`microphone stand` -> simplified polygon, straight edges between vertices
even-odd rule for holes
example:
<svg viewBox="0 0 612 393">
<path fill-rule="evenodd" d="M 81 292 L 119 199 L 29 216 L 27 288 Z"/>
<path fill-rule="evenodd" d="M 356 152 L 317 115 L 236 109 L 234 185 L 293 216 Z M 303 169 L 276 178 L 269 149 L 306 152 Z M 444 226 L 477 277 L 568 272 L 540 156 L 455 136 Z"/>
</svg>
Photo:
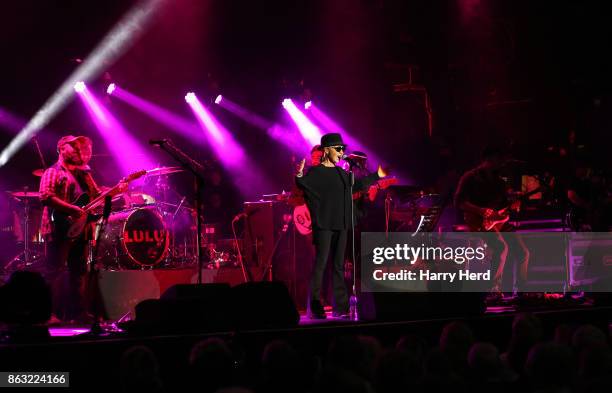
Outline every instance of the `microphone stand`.
<svg viewBox="0 0 612 393">
<path fill-rule="evenodd" d="M 198 262 L 198 276 L 197 283 L 202 284 L 203 255 L 201 251 L 201 237 L 202 233 L 201 212 L 201 193 L 204 183 L 204 178 L 203 173 L 205 166 L 190 157 L 184 152 L 174 145 L 171 140 L 167 139 L 158 141 L 150 141 L 150 144 L 156 145 L 167 153 L 184 168 L 194 175 L 194 199 L 196 210 L 196 227 L 197 231 L 196 246 L 196 254 Z"/>
<path fill-rule="evenodd" d="M 356 271 L 355 248 L 355 227 L 354 212 L 353 191 L 355 179 L 353 168 L 353 161 L 349 161 L 349 176 L 351 216 L 351 255 L 353 275 L 352 292 L 349 301 L 349 306 L 350 320 L 359 321 L 358 304 L 358 299 L 356 287 Z"/>
<path fill-rule="evenodd" d="M 96 226 L 93 235 L 93 239 L 89 241 L 93 243 L 93 247 L 90 247 L 89 252 L 89 265 L 88 284 L 87 286 L 90 297 L 90 304 L 93 309 L 93 321 L 89 331 L 82 334 L 86 336 L 101 336 L 108 333 L 106 330 L 101 327 L 99 320 L 101 316 L 99 310 L 101 306 L 100 291 L 98 285 L 99 281 L 98 272 L 96 265 L 96 261 L 98 257 L 99 241 L 103 235 L 110 215 L 112 199 L 110 195 L 106 195 L 105 200 L 103 214 L 101 219 Z"/>
</svg>

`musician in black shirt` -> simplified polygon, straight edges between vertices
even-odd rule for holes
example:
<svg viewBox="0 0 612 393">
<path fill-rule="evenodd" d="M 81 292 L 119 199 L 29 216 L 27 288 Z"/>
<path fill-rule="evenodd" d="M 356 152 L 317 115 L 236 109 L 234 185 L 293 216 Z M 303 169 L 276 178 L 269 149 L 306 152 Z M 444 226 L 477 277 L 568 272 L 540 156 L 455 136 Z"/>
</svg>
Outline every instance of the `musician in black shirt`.
<svg viewBox="0 0 612 393">
<path fill-rule="evenodd" d="M 507 163 L 507 158 L 502 148 L 490 146 L 484 149 L 481 162 L 478 166 L 464 173 L 459 182 L 455 195 L 455 205 L 463 211 L 465 223 L 471 232 L 491 232 L 495 234 L 497 241 L 490 237 L 488 245 L 492 253 L 492 274 L 494 274 L 492 291 L 496 297 L 501 296 L 502 281 L 506 262 L 509 252 L 514 254 L 519 262 L 517 285 L 519 291 L 523 291 L 527 276 L 529 251 L 525 244 L 520 236 L 504 237 L 503 232 L 514 232 L 514 227 L 507 222 L 509 210 L 518 210 L 520 206 L 519 201 L 509 202 L 507 195 L 508 188 L 500 173 L 501 169 Z M 487 227 L 487 221 L 491 222 L 500 221 L 491 227 Z"/>
<path fill-rule="evenodd" d="M 347 239 L 347 232 L 352 223 L 351 210 L 352 200 L 350 178 L 348 173 L 335 165 L 342 157 L 346 147 L 340 135 L 336 133 L 331 133 L 322 136 L 321 141 L 323 156 L 320 165 L 314 166 L 305 174 L 303 172 L 305 160 L 300 162 L 296 176 L 296 183 L 304 192 L 306 202 L 312 217 L 313 238 L 316 254 L 310 287 L 310 317 L 323 320 L 326 316 L 320 301 L 320 297 L 323 273 L 330 253 L 333 259 L 333 282 L 334 306 L 333 315 L 337 317 L 347 317 L 349 309 L 347 292 L 344 280 L 344 256 Z M 363 190 L 373 182 L 386 175 L 380 166 L 378 171 L 355 181 L 353 191 Z"/>
</svg>

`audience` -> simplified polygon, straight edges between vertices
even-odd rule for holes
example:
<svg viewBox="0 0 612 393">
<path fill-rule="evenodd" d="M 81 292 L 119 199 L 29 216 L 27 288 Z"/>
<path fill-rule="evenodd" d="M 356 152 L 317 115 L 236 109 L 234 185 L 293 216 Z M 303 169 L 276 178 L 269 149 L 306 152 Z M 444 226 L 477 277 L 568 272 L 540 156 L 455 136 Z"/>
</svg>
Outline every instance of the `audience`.
<svg viewBox="0 0 612 393">
<path fill-rule="evenodd" d="M 124 392 L 146 391 L 147 392 L 163 392 L 162 382 L 159 376 L 159 365 L 155 355 L 147 346 L 135 346 L 128 349 L 122 356 L 120 362 L 120 371 L 121 385 Z"/>
<path fill-rule="evenodd" d="M 221 338 L 210 338 L 196 344 L 191 351 L 189 358 L 191 386 L 198 386 L 200 392 L 206 393 L 208 392 L 212 393 L 221 388 L 227 388 L 233 386 L 235 374 L 235 362 L 233 354 L 228 345 Z"/>
</svg>

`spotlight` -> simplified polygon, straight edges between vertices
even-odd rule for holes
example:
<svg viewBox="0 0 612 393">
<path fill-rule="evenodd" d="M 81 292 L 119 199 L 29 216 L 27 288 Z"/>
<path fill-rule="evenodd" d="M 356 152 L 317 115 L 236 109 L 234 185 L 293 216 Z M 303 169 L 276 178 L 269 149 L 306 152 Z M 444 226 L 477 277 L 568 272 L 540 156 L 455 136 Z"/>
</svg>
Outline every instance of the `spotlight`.
<svg viewBox="0 0 612 393">
<path fill-rule="evenodd" d="M 192 103 L 196 102 L 197 98 L 194 92 L 189 92 L 185 95 L 185 99 L 187 103 Z"/>
<path fill-rule="evenodd" d="M 83 81 L 79 81 L 74 84 L 74 89 L 77 93 L 81 93 L 85 91 L 86 87 L 85 83 Z"/>
<path fill-rule="evenodd" d="M 219 104 L 222 100 L 223 99 L 222 95 L 218 95 L 215 100 L 214 102 L 215 104 Z"/>
<path fill-rule="evenodd" d="M 306 103 L 305 101 L 304 107 L 306 110 L 310 109 L 311 105 L 312 107 L 312 103 L 311 101 L 307 101 Z"/>
<path fill-rule="evenodd" d="M 4 165 L 27 143 L 67 105 L 74 96 L 74 85 L 76 81 L 90 80 L 97 77 L 103 69 L 110 67 L 145 31 L 150 22 L 154 20 L 155 13 L 162 8 L 163 3 L 169 3 L 165 0 L 148 0 L 138 2 L 122 17 L 93 50 L 87 58 L 81 61 L 76 69 L 66 80 L 47 100 L 43 105 L 6 147 L 0 152 L 0 168 Z"/>
<path fill-rule="evenodd" d="M 116 88 L 116 87 L 115 83 L 112 83 L 108 85 L 107 90 L 106 89 L 107 94 L 112 95 L 112 94 Z"/>
<path fill-rule="evenodd" d="M 289 98 L 285 98 L 282 102 L 282 104 L 283 108 L 288 109 L 286 108 L 292 104 L 292 100 Z"/>
</svg>

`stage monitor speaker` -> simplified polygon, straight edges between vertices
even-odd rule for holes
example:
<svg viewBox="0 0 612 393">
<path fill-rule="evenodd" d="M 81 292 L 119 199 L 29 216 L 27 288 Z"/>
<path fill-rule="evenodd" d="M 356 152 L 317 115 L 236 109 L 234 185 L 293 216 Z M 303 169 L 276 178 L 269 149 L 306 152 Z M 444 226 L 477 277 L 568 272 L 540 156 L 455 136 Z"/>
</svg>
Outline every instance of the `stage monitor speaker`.
<svg viewBox="0 0 612 393">
<path fill-rule="evenodd" d="M 278 328 L 298 326 L 300 317 L 295 305 L 284 283 L 283 282 L 252 282 L 241 284 L 232 288 L 235 307 L 236 327 L 241 329 L 252 328 Z"/>
<path fill-rule="evenodd" d="M 576 289 L 599 292 L 612 292 L 612 240 L 608 234 L 595 234 L 593 235 L 576 233 L 569 242 L 569 249 L 570 285 Z"/>
<path fill-rule="evenodd" d="M 372 293 L 361 293 L 359 301 L 360 316 L 361 320 L 380 321 L 403 321 L 429 318 L 475 316 L 483 314 L 486 309 L 485 301 L 486 293 L 459 293 L 427 292 L 412 293 L 406 292 Z"/>
<path fill-rule="evenodd" d="M 171 287 L 158 299 L 150 299 L 140 302 L 135 309 L 136 318 L 134 324 L 130 326 L 133 330 L 143 332 L 168 333 L 183 333 L 227 330 L 231 329 L 233 324 L 231 318 L 233 311 L 233 306 L 231 289 L 228 284 L 179 284 Z"/>
<path fill-rule="evenodd" d="M 212 283 L 210 284 L 204 284 L 200 285 L 196 284 L 175 284 L 168 288 L 160 297 L 160 299 L 188 299 L 195 298 L 204 300 L 209 299 L 214 299 L 215 296 L 224 294 L 227 296 L 231 288 L 229 284 L 225 283 Z"/>
</svg>

